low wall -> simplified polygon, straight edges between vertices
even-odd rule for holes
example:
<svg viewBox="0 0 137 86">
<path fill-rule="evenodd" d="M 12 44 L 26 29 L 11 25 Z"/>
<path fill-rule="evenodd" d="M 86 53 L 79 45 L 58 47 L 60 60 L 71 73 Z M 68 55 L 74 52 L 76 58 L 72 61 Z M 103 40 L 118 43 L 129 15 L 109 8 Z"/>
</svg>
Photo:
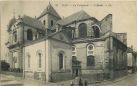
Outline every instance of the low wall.
<svg viewBox="0 0 137 86">
<path fill-rule="evenodd" d="M 52 78 L 51 82 L 57 82 L 69 80 L 73 79 L 72 76 L 71 72 L 56 72 L 51 74 Z"/>
<path fill-rule="evenodd" d="M 45 79 L 45 73 L 43 72 L 35 72 L 29 71 L 25 71 L 25 78 L 31 79 L 40 80 L 44 81 Z"/>
</svg>

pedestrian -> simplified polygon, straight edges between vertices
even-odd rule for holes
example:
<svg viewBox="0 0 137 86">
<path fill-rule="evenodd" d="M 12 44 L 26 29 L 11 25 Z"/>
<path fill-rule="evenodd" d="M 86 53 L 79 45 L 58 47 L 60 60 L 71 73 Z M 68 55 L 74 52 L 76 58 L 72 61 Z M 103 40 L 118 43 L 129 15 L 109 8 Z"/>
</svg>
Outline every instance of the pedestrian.
<svg viewBox="0 0 137 86">
<path fill-rule="evenodd" d="M 73 79 L 71 82 L 71 86 L 74 86 Z"/>
<path fill-rule="evenodd" d="M 83 86 L 83 84 L 81 78 L 79 80 L 79 86 Z"/>
<path fill-rule="evenodd" d="M 87 80 L 85 80 L 84 86 L 88 86 Z"/>
</svg>

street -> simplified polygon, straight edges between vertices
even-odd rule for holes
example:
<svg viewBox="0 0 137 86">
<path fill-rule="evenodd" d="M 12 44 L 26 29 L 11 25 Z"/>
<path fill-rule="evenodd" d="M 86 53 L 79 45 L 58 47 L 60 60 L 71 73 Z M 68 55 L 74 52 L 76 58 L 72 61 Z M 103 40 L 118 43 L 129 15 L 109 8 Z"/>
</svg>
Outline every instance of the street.
<svg viewBox="0 0 137 86">
<path fill-rule="evenodd" d="M 69 85 L 70 81 L 61 82 L 57 83 L 47 83 L 45 84 L 44 82 L 29 80 L 23 80 L 22 78 L 9 75 L 7 75 L 1 74 L 0 79 L 0 86 L 71 86 Z M 119 78 L 113 81 L 105 81 L 101 83 L 91 84 L 87 85 L 90 86 L 137 86 L 137 74 L 129 74 L 129 75 Z"/>
</svg>

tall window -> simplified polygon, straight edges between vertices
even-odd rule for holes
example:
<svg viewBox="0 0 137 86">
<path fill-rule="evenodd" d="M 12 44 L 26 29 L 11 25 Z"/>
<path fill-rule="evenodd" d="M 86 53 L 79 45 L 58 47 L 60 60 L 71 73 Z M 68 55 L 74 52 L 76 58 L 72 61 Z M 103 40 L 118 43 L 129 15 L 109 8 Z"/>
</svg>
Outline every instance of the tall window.
<svg viewBox="0 0 137 86">
<path fill-rule="evenodd" d="M 13 36 L 14 39 L 13 39 L 15 43 L 17 40 L 17 31 L 16 31 L 14 32 L 13 33 L 14 38 Z"/>
<path fill-rule="evenodd" d="M 95 25 L 93 26 L 92 27 L 94 32 L 94 36 L 95 38 L 99 38 L 100 36 L 100 31 L 99 26 Z"/>
<path fill-rule="evenodd" d="M 51 21 L 51 25 L 52 27 L 54 23 L 52 19 Z"/>
<path fill-rule="evenodd" d="M 33 38 L 33 34 L 31 29 L 28 29 L 27 32 L 27 40 L 32 40 Z"/>
<path fill-rule="evenodd" d="M 72 56 L 76 56 L 76 47 L 74 46 L 72 46 Z"/>
<path fill-rule="evenodd" d="M 87 47 L 87 66 L 94 66 L 95 64 L 94 49 L 94 45 L 93 44 L 89 44 Z"/>
<path fill-rule="evenodd" d="M 26 56 L 28 57 L 28 66 L 30 69 L 30 55 Z"/>
<path fill-rule="evenodd" d="M 83 37 L 82 38 L 87 36 L 87 25 L 85 23 L 81 23 L 78 28 L 79 32 L 79 37 Z"/>
<path fill-rule="evenodd" d="M 39 58 L 38 56 L 39 60 L 39 68 L 41 68 L 41 53 L 38 54 Z"/>
<path fill-rule="evenodd" d="M 63 54 L 61 52 L 59 55 L 59 68 L 60 70 L 63 69 Z"/>
<path fill-rule="evenodd" d="M 44 20 L 43 19 L 43 24 L 46 25 L 46 21 Z"/>
</svg>

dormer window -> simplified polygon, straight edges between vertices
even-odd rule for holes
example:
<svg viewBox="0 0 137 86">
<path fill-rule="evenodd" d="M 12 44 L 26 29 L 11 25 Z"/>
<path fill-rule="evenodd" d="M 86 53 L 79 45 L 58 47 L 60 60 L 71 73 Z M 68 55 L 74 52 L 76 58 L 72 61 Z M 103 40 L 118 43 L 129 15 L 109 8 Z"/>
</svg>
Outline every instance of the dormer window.
<svg viewBox="0 0 137 86">
<path fill-rule="evenodd" d="M 43 24 L 46 25 L 46 21 L 44 20 L 43 19 Z"/>
<path fill-rule="evenodd" d="M 51 25 L 52 27 L 54 23 L 52 19 L 51 21 Z"/>
<path fill-rule="evenodd" d="M 31 29 L 28 29 L 27 32 L 27 40 L 33 40 L 33 34 Z"/>
<path fill-rule="evenodd" d="M 14 32 L 13 33 L 13 39 L 15 43 L 17 40 L 17 31 L 16 31 Z"/>
</svg>

